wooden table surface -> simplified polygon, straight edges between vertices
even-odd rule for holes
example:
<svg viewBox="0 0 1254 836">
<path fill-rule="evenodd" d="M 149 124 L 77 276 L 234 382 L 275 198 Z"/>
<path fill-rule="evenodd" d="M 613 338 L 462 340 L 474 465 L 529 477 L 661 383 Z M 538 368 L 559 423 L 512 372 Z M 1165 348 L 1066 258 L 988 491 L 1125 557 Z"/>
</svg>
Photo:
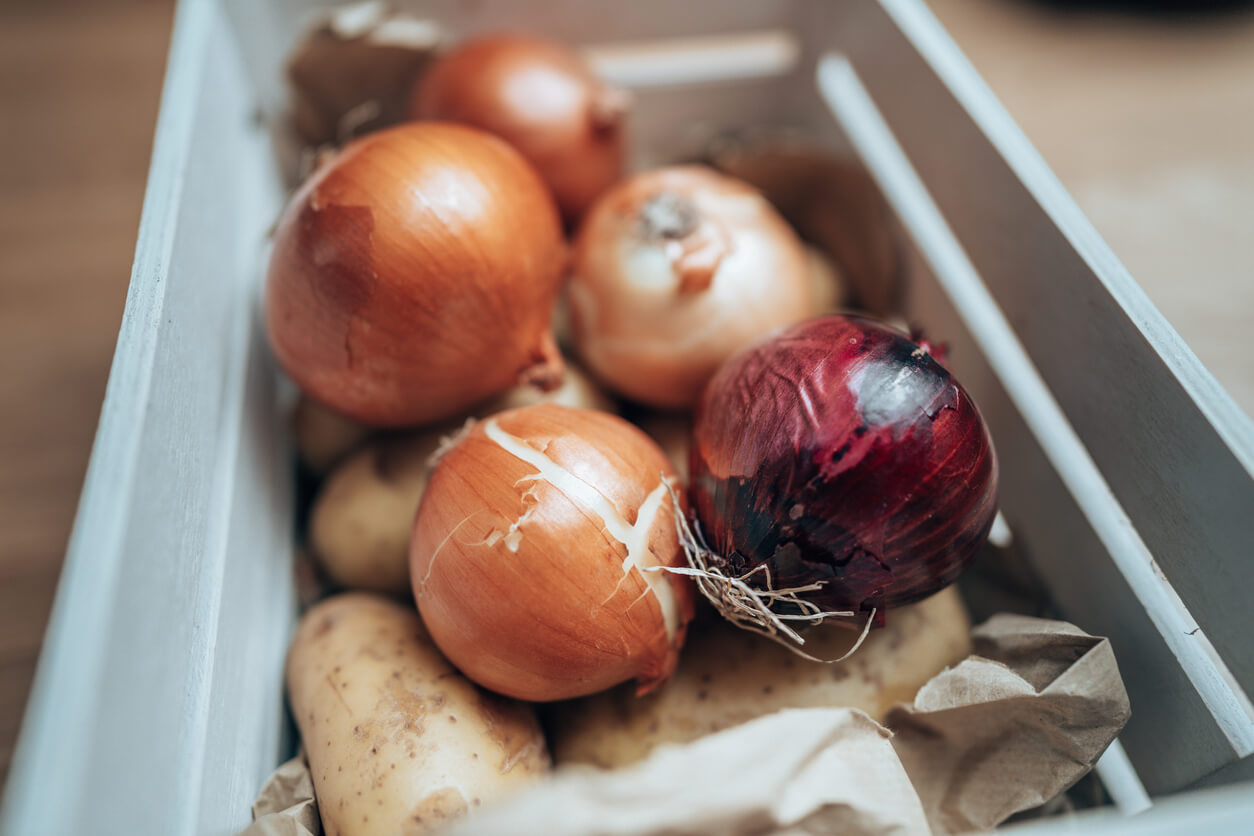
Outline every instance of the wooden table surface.
<svg viewBox="0 0 1254 836">
<path fill-rule="evenodd" d="M 0 285 L 0 603 L 0 785 L 8 766 L 89 454 L 126 291 L 171 20 L 172 0 L 31 0 L 0 4 Z M 1151 22 L 1101 15 L 1060 14 L 1021 0 L 931 0 L 933 8 L 1147 292 L 1246 410 L 1254 414 L 1254 280 L 1254 238 L 1247 233 L 1254 216 L 1254 15 L 1228 16 L 1205 23 Z"/>
<path fill-rule="evenodd" d="M 172 17 L 173 0 L 0 2 L 0 277 L 0 540 L 0 783 L 5 776 L 55 588 L 95 430 L 127 288 Z"/>
</svg>

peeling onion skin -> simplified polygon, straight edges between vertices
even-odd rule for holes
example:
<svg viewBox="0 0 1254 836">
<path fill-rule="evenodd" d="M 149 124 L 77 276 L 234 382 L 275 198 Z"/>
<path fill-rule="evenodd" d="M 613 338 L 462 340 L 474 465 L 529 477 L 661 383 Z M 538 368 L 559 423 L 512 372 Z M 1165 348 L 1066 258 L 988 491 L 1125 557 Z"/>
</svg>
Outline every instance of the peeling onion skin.
<svg viewBox="0 0 1254 836">
<path fill-rule="evenodd" d="M 544 404 L 508 411 L 475 424 L 441 460 L 431 476 L 416 517 L 410 557 L 415 599 L 426 626 L 445 655 L 468 677 L 493 691 L 529 701 L 548 701 L 590 694 L 633 678 L 644 694 L 665 681 L 675 668 L 694 604 L 694 592 L 687 578 L 662 571 L 641 573 L 640 565 L 687 565 L 679 543 L 671 497 L 661 480 L 675 475 L 665 455 L 644 433 L 616 415 Z M 623 537 L 636 544 L 629 552 Z M 622 567 L 630 556 L 639 562 Z"/>
<path fill-rule="evenodd" d="M 709 378 L 729 356 L 770 331 L 817 314 L 805 249 L 794 232 L 762 196 L 749 185 L 696 165 L 664 168 L 638 174 L 618 184 L 593 206 L 577 233 L 567 294 L 576 350 L 588 368 L 612 389 L 641 403 L 666 409 L 692 408 Z"/>
<path fill-rule="evenodd" d="M 705 392 L 696 414 L 691 462 L 690 502 L 714 553 L 725 560 L 724 571 L 736 576 L 767 562 L 775 589 L 823 581 L 821 590 L 798 595 L 826 610 L 854 611 L 849 621 L 861 626 L 874 607 L 878 626 L 886 609 L 921 600 L 954 581 L 983 544 L 995 515 L 998 467 L 989 432 L 975 404 L 944 367 L 902 333 L 864 317 L 829 316 L 799 324 L 740 353 L 721 369 Z"/>
<path fill-rule="evenodd" d="M 358 139 L 320 169 L 294 195 L 276 229 L 265 294 L 265 319 L 270 340 L 281 365 L 310 397 L 355 420 L 371 426 L 406 426 L 430 423 L 461 414 L 475 404 L 525 381 L 548 387 L 560 383 L 562 363 L 551 333 L 550 316 L 565 269 L 566 251 L 559 217 L 547 189 L 527 161 L 500 139 L 466 126 L 423 123 L 402 125 Z"/>
<path fill-rule="evenodd" d="M 565 219 L 574 224 L 595 198 L 622 177 L 626 157 L 625 120 L 629 98 L 627 92 L 605 85 L 576 51 L 556 42 L 519 34 L 494 34 L 468 40 L 441 57 L 420 78 L 410 98 L 409 113 L 412 118 L 448 120 L 473 125 L 504 138 L 534 164 L 552 190 Z"/>
</svg>

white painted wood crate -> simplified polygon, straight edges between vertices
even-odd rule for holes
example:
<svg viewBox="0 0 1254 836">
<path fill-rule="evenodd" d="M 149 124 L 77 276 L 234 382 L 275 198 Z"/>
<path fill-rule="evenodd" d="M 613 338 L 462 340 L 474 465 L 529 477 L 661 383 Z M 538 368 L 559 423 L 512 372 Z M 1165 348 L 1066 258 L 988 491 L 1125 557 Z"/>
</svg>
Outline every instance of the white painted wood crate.
<svg viewBox="0 0 1254 836">
<path fill-rule="evenodd" d="M 432 0 L 413 4 L 458 32 L 505 27 L 532 28 L 588 47 L 606 73 L 638 89 L 633 128 L 643 161 L 674 158 L 728 129 L 784 124 L 861 155 L 902 221 L 924 266 L 908 291 L 908 316 L 951 343 L 955 369 L 988 418 L 1001 457 L 1003 512 L 1067 617 L 1093 634 L 1110 635 L 1132 699 L 1133 719 L 1100 772 L 1116 800 L 1135 809 L 1149 789 L 1155 807 L 1131 819 L 1104 814 L 1027 826 L 1024 833 L 1173 833 L 1199 827 L 1213 833 L 1249 832 L 1254 816 L 1254 730 L 1254 595 L 1254 428 L 1149 303 L 926 9 L 916 0 L 783 0 L 756 2 Z M 283 709 L 282 661 L 295 619 L 291 458 L 278 403 L 279 378 L 260 333 L 256 303 L 268 232 L 286 197 L 264 116 L 283 108 L 282 61 L 315 4 L 292 0 L 181 0 L 177 19 L 131 284 L 99 429 L 58 596 L 0 819 L 3 834 L 230 834 L 244 825 L 256 790 L 293 744 Z M 658 39 L 647 62 L 605 45 Z M 1232 788 L 1165 797 L 1207 783 L 1236 783 Z"/>
</svg>

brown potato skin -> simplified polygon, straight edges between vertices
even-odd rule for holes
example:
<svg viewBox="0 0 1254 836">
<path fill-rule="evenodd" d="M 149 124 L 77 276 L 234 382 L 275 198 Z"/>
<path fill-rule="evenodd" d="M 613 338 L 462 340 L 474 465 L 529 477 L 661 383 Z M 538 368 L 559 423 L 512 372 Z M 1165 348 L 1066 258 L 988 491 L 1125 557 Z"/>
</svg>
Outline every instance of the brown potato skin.
<svg viewBox="0 0 1254 836">
<path fill-rule="evenodd" d="M 413 836 L 437 831 L 448 822 L 540 779 L 550 768 L 545 743 L 530 706 L 478 690 L 451 666 L 431 643 L 416 612 L 381 597 L 350 592 L 319 603 L 304 615 L 288 655 L 286 674 L 290 701 L 308 758 L 326 836 Z"/>
<path fill-rule="evenodd" d="M 741 629 L 712 614 L 692 625 L 683 657 L 671 680 L 655 693 L 639 698 L 621 688 L 553 707 L 551 741 L 557 765 L 577 763 L 613 769 L 636 763 L 664 743 L 685 743 L 782 709 L 833 706 L 858 708 L 880 721 L 894 703 L 912 701 L 917 690 L 935 674 L 966 657 L 971 649 L 969 620 L 956 590 L 951 587 L 926 600 L 890 612 L 885 627 L 871 631 L 863 644 L 848 660 L 828 665 L 807 661 L 771 641 Z M 807 632 L 805 650 L 820 658 L 838 658 L 855 642 L 858 633 L 835 625 Z"/>
</svg>

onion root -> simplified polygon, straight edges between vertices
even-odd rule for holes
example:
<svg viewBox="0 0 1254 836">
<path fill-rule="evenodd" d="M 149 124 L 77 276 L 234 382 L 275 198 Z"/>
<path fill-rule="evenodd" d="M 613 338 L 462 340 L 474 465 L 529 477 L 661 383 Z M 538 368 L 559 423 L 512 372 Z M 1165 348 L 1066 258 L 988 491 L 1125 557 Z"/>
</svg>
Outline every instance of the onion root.
<svg viewBox="0 0 1254 836">
<path fill-rule="evenodd" d="M 764 563 L 739 576 L 730 576 L 718 567 L 723 562 L 701 537 L 699 522 L 690 523 L 681 508 L 678 495 L 670 481 L 665 480 L 671 496 L 680 543 L 689 567 L 653 566 L 641 571 L 664 571 L 692 577 L 699 590 L 723 617 L 737 626 L 772 640 L 804 659 L 823 664 L 833 664 L 846 660 L 861 647 L 873 624 L 878 610 L 872 608 L 857 640 L 847 652 L 835 659 L 820 659 L 801 650 L 806 639 L 787 622 L 800 623 L 801 629 L 820 625 L 828 618 L 851 618 L 857 614 L 851 611 L 825 611 L 811 602 L 798 598 L 800 593 L 815 591 L 821 587 L 821 582 L 795 587 L 774 589 L 768 565 Z M 795 614 L 775 612 L 772 607 L 778 604 L 793 606 L 802 611 Z M 764 589 L 747 582 L 756 574 L 764 575 Z"/>
</svg>

